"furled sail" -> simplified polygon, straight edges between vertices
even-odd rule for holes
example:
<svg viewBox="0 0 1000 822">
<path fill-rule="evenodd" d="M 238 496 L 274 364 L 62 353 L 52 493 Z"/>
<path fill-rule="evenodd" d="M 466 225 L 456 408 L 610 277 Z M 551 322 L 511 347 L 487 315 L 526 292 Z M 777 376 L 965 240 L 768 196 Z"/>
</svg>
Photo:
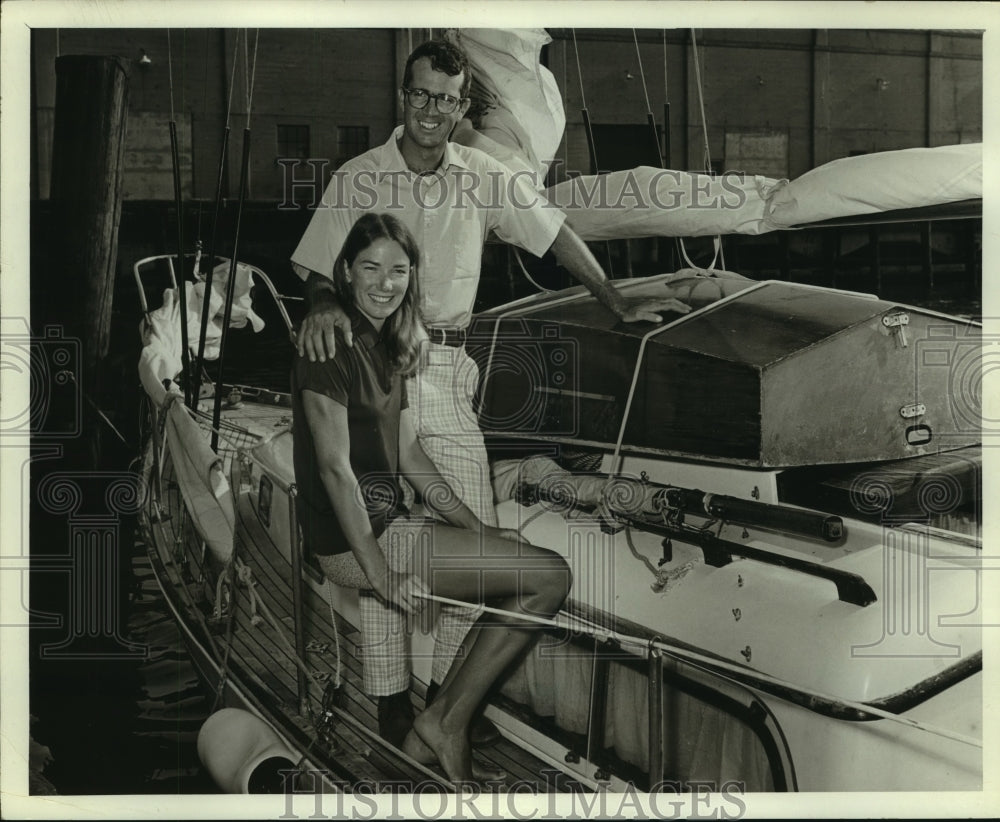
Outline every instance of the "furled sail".
<svg viewBox="0 0 1000 822">
<path fill-rule="evenodd" d="M 476 86 L 488 102 L 474 124 L 461 123 L 452 136 L 455 141 L 484 151 L 516 172 L 530 172 L 545 196 L 567 213 L 567 223 L 582 239 L 590 241 L 658 236 L 713 236 L 723 234 L 761 234 L 821 220 L 977 199 L 982 197 L 982 144 L 968 144 L 881 152 L 833 160 L 790 181 L 733 171 L 719 176 L 645 166 L 598 175 L 582 175 L 545 188 L 545 175 L 561 141 L 566 120 L 561 98 L 552 75 L 539 61 L 541 47 L 552 40 L 543 29 L 504 30 L 470 29 L 448 33 L 469 55 Z"/>
</svg>

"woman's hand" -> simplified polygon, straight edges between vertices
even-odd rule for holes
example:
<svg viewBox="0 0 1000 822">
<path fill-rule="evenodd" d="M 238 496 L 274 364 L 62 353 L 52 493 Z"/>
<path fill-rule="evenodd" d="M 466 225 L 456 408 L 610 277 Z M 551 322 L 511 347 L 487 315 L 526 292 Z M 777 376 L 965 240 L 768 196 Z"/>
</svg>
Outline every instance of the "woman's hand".
<svg viewBox="0 0 1000 822">
<path fill-rule="evenodd" d="M 387 603 L 399 607 L 404 613 L 411 614 L 418 612 L 424 605 L 426 601 L 423 597 L 430 593 L 428 586 L 421 578 L 413 574 L 397 572 L 387 568 L 384 575 L 371 580 L 373 588 L 378 596 Z"/>
</svg>

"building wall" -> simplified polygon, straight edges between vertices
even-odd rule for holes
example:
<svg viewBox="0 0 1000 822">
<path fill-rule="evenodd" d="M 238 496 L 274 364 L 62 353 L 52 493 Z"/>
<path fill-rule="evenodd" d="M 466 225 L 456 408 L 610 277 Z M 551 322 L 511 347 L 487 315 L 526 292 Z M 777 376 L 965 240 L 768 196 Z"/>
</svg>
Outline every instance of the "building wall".
<svg viewBox="0 0 1000 822">
<path fill-rule="evenodd" d="M 585 104 L 593 123 L 633 140 L 651 111 L 662 147 L 665 103 L 669 103 L 671 168 L 731 170 L 794 177 L 826 161 L 857 153 L 982 140 L 982 38 L 975 32 L 708 29 L 695 31 L 610 29 L 575 31 L 549 28 L 553 41 L 542 54 L 562 91 L 568 121 L 555 175 L 591 170 L 582 110 Z M 398 120 L 397 90 L 406 53 L 429 33 L 425 30 L 377 29 L 285 29 L 260 31 L 255 66 L 244 50 L 242 30 L 178 29 L 169 33 L 161 29 L 42 29 L 33 31 L 36 151 L 33 177 L 36 197 L 48 196 L 56 54 L 118 54 L 132 59 L 126 198 L 173 199 L 172 168 L 167 154 L 172 82 L 173 108 L 181 140 L 182 190 L 187 198 L 214 199 L 221 140 L 232 88 L 230 147 L 223 194 L 237 196 L 248 83 L 252 77 L 250 198 L 286 201 L 285 169 L 278 164 L 277 125 L 308 125 L 310 157 L 329 161 L 324 170 L 328 177 L 339 155 L 338 127 L 367 126 L 370 146 L 381 143 Z M 604 152 L 618 163 L 634 155 L 614 145 Z M 659 163 L 660 157 L 636 150 L 635 162 Z M 303 164 L 297 171 L 300 180 L 313 172 Z M 709 158 L 705 156 L 703 133 L 708 132 Z M 143 51 L 152 62 L 139 63 Z"/>
<path fill-rule="evenodd" d="M 576 30 L 549 29 L 555 41 L 548 47 L 547 64 L 563 90 L 568 129 L 559 156 L 564 166 L 580 172 L 590 169 L 582 111 L 584 100 L 592 123 L 643 123 L 652 110 L 662 139 L 665 101 L 670 103 L 671 167 L 700 170 L 706 167 L 701 110 L 703 101 L 711 161 L 718 167 L 757 173 L 755 168 L 736 168 L 727 163 L 727 134 L 771 137 L 773 145 L 787 144 L 787 176 L 795 177 L 822 163 L 855 153 L 982 141 L 982 41 L 980 33 L 841 30 L 762 30 L 738 29 L 678 30 Z"/>
<path fill-rule="evenodd" d="M 125 196 L 147 199 L 174 199 L 169 143 L 172 92 L 173 113 L 181 138 L 182 193 L 198 199 L 214 200 L 224 128 L 229 114 L 230 137 L 224 189 L 225 197 L 238 194 L 244 130 L 247 126 L 247 88 L 252 81 L 253 91 L 249 120 L 251 156 L 248 192 L 252 199 L 281 200 L 284 194 L 284 168 L 278 164 L 277 124 L 310 126 L 310 156 L 329 160 L 328 175 L 337 156 L 338 126 L 368 126 L 372 145 L 383 141 L 397 119 L 396 85 L 397 30 L 292 29 L 264 30 L 257 39 L 257 58 L 254 64 L 254 31 L 250 32 L 249 57 L 241 30 L 195 29 L 170 31 L 169 48 L 165 29 L 60 29 L 33 32 L 37 139 L 37 196 L 48 196 L 52 125 L 56 91 L 55 59 L 58 54 L 113 54 L 132 58 Z M 139 63 L 143 52 L 152 62 Z M 310 171 L 303 165 L 300 176 Z"/>
</svg>

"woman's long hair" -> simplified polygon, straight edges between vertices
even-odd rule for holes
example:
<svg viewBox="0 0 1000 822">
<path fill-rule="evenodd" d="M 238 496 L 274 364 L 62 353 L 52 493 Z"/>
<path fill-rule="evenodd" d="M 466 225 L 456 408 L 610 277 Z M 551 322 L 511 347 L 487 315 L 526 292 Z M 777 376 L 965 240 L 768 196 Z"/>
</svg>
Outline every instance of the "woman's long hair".
<svg viewBox="0 0 1000 822">
<path fill-rule="evenodd" d="M 409 259 L 411 268 L 408 287 L 398 308 L 386 320 L 381 332 L 396 372 L 406 376 L 417 371 L 421 363 L 422 343 L 428 338 L 419 318 L 419 290 L 418 277 L 420 262 L 420 252 L 416 242 L 408 228 L 394 216 L 384 213 L 368 212 L 361 216 L 352 227 L 334 264 L 333 279 L 336 293 L 343 306 L 354 304 L 354 294 L 347 277 L 347 268 L 352 265 L 359 254 L 379 239 L 388 239 L 397 242 Z"/>
</svg>

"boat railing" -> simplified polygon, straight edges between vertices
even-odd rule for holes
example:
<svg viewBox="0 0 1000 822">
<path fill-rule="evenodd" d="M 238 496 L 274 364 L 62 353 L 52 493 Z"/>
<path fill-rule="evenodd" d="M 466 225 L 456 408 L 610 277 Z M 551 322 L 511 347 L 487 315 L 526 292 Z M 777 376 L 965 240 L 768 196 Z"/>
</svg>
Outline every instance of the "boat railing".
<svg viewBox="0 0 1000 822">
<path fill-rule="evenodd" d="M 165 266 L 169 288 L 177 289 L 177 254 L 160 254 L 141 259 L 133 265 L 133 275 L 137 286 L 140 305 L 144 315 L 148 315 L 150 310 L 146 292 L 150 288 L 149 281 L 157 270 L 162 271 Z M 301 302 L 304 298 L 300 296 L 284 294 L 278 291 L 271 280 L 262 269 L 249 263 L 239 262 L 238 264 L 248 270 L 253 280 L 261 283 L 277 305 L 281 318 L 291 336 L 294 328 L 285 304 L 289 302 Z M 183 275 L 190 281 L 188 274 L 193 273 L 196 281 L 202 281 L 205 277 L 200 273 L 202 264 L 201 251 L 184 255 L 184 264 L 180 265 Z M 230 263 L 231 259 L 217 255 L 214 259 L 213 267 Z M 189 267 L 187 260 L 192 261 Z"/>
</svg>

